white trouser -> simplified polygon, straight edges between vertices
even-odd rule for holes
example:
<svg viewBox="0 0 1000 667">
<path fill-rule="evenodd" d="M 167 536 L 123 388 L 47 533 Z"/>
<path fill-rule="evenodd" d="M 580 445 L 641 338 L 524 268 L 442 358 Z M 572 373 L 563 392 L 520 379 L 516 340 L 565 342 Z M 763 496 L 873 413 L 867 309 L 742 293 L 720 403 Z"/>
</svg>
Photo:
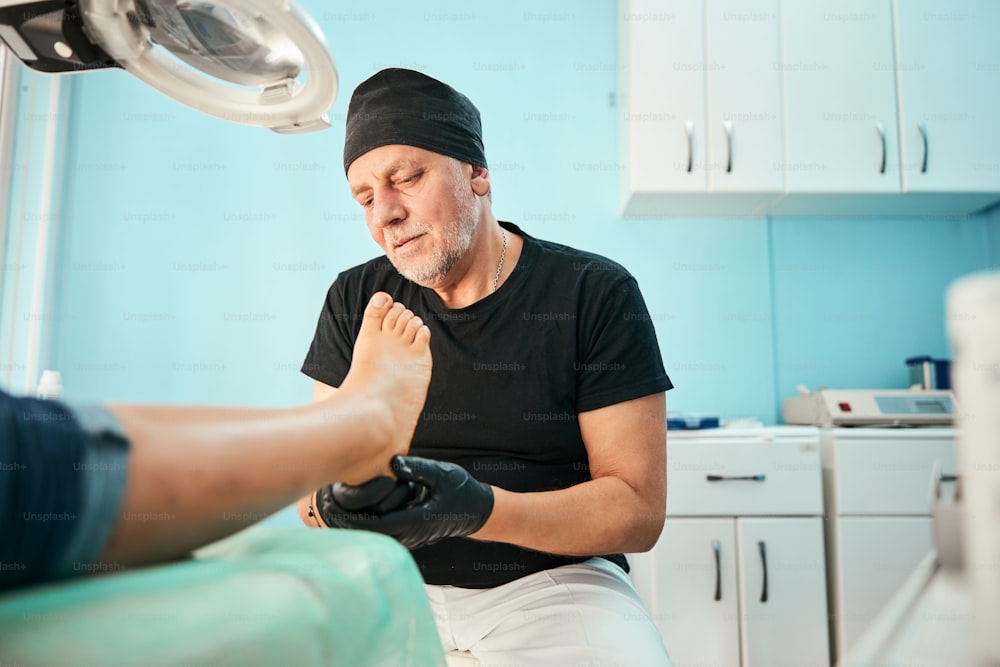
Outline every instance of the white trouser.
<svg viewBox="0 0 1000 667">
<path fill-rule="evenodd" d="M 669 667 L 671 663 L 661 637 L 627 575 L 616 565 L 604 559 L 592 558 L 584 563 L 559 567 L 527 576 L 496 588 L 474 589 L 432 585 L 425 586 L 450 665 L 470 664 L 457 656 L 471 654 L 485 667 L 493 666 L 586 667 L 602 666 Z"/>
</svg>

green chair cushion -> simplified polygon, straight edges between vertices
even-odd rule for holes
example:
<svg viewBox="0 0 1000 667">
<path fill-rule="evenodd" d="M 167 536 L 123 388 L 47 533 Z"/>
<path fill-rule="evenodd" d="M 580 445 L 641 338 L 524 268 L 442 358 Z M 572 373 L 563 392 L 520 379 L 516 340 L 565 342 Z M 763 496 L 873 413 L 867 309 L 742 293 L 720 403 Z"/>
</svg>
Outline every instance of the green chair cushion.
<svg viewBox="0 0 1000 667">
<path fill-rule="evenodd" d="M 444 665 L 444 657 L 419 571 L 408 552 L 390 537 L 360 531 L 318 530 L 256 526 L 197 551 L 192 559 L 171 564 L 97 575 L 41 585 L 0 595 L 0 663 L 24 665 L 286 665 L 403 666 Z"/>
</svg>

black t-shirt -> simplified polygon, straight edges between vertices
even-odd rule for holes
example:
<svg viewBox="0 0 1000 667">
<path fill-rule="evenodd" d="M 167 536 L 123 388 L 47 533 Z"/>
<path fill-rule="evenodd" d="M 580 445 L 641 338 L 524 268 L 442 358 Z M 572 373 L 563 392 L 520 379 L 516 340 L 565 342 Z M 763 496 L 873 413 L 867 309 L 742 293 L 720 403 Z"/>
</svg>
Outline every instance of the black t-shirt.
<svg viewBox="0 0 1000 667">
<path fill-rule="evenodd" d="M 416 285 L 400 275 L 384 256 L 341 273 L 329 290 L 302 371 L 311 378 L 338 387 L 347 374 L 363 311 L 373 292 L 383 290 L 421 317 L 430 329 L 434 372 L 409 454 L 459 464 L 478 480 L 516 493 L 568 488 L 590 479 L 587 454 L 577 422 L 577 414 L 670 389 L 653 328 L 635 279 L 620 265 L 602 257 L 528 236 L 510 222 L 501 225 L 524 238 L 522 253 L 511 275 L 496 292 L 463 309 L 447 309 L 433 290 Z M 587 558 L 547 554 L 503 543 L 453 538 L 411 551 L 427 583 L 479 588 L 496 586 L 544 569 L 582 561 Z M 625 567 L 622 555 L 605 556 Z"/>
</svg>

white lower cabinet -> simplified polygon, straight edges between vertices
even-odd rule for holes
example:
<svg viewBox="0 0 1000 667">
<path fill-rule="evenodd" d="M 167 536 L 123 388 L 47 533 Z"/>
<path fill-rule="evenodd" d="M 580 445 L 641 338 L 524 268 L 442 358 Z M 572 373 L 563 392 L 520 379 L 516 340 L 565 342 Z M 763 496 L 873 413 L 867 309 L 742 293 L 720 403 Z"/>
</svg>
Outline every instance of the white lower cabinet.
<svg viewBox="0 0 1000 667">
<path fill-rule="evenodd" d="M 817 517 L 804 518 L 749 518 L 736 520 L 740 616 L 742 622 L 741 641 L 742 664 L 746 666 L 811 665 L 829 665 L 829 650 L 825 588 L 826 584 L 822 518 Z"/>
<path fill-rule="evenodd" d="M 702 664 L 726 666 L 829 665 L 825 595 L 825 569 L 822 518 L 671 518 L 666 521 L 657 550 L 632 557 L 636 584 L 661 633 L 675 666 Z"/>
<path fill-rule="evenodd" d="M 831 574 L 831 580 L 837 587 L 832 596 L 835 601 L 835 638 L 841 647 L 839 655 L 843 655 L 859 638 L 882 609 L 932 549 L 931 519 L 927 517 L 845 517 L 832 519 L 831 533 L 832 561 L 838 570 Z"/>
<path fill-rule="evenodd" d="M 830 666 L 826 587 L 826 568 L 818 436 L 815 429 L 783 429 L 776 427 L 737 437 L 720 433 L 669 437 L 668 516 L 657 545 L 648 553 L 630 555 L 633 581 L 661 632 L 675 667 L 687 665 L 713 665 L 731 667 Z"/>
<path fill-rule="evenodd" d="M 823 428 L 820 434 L 825 483 L 826 533 L 831 630 L 834 660 L 847 655 L 877 615 L 933 548 L 931 512 L 932 497 L 938 492 L 946 498 L 953 497 L 957 468 L 954 429 L 943 427 L 921 427 L 905 429 L 867 428 Z"/>
<path fill-rule="evenodd" d="M 735 527 L 732 519 L 677 518 L 667 520 L 657 546 L 652 552 L 633 555 L 632 570 L 636 586 L 656 622 L 675 667 L 689 663 L 697 663 L 739 667 L 740 659 Z"/>
</svg>

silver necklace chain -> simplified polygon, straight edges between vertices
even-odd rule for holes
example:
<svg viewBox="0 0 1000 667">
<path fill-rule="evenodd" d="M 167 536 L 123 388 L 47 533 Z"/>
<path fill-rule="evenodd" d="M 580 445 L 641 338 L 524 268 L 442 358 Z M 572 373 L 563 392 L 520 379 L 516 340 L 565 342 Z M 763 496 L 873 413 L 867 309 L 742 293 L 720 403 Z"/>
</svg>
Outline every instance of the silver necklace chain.
<svg viewBox="0 0 1000 667">
<path fill-rule="evenodd" d="M 501 227 L 501 232 L 503 239 L 503 244 L 501 256 L 497 268 L 492 291 L 495 292 L 498 286 L 499 281 L 505 258 L 508 243 L 505 231 Z"/>
</svg>

